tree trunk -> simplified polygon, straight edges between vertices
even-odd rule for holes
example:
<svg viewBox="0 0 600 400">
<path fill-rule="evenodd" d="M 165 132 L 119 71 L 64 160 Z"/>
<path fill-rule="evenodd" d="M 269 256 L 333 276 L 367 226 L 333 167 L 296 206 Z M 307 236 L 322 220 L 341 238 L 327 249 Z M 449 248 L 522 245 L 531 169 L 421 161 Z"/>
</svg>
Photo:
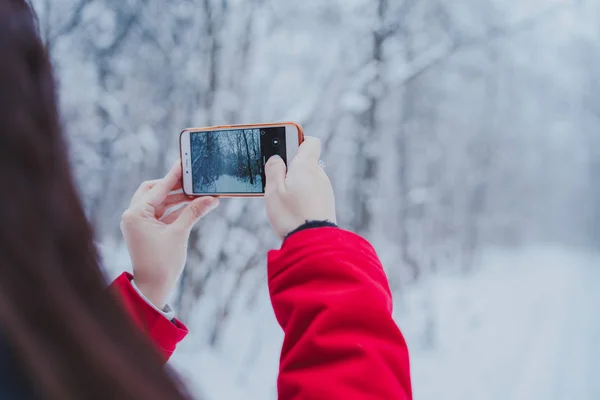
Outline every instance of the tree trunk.
<svg viewBox="0 0 600 400">
<path fill-rule="evenodd" d="M 250 151 L 248 143 L 246 131 L 244 131 L 243 134 L 244 141 L 246 150 L 247 160 L 247 166 L 248 172 L 250 179 L 250 184 L 254 186 L 254 177 L 252 171 L 250 153 Z"/>
<path fill-rule="evenodd" d="M 380 89 L 383 85 L 381 73 L 383 61 L 383 46 L 386 39 L 381 29 L 377 28 L 372 31 L 372 54 L 371 58 L 375 64 L 376 72 L 373 79 L 364 90 L 364 95 L 369 98 L 369 106 L 362 117 L 361 125 L 365 134 L 360 134 L 357 155 L 357 165 L 356 184 L 354 194 L 354 216 L 353 227 L 356 232 L 368 236 L 373 222 L 373 217 L 369 203 L 369 200 L 373 194 L 372 190 L 376 188 L 375 181 L 378 176 L 378 154 L 372 151 L 372 143 L 379 140 L 379 134 L 378 117 L 381 99 Z M 378 0 L 377 11 L 379 25 L 383 25 L 385 14 L 388 4 L 388 0 Z"/>
<path fill-rule="evenodd" d="M 421 269 L 418 262 L 411 254 L 410 241 L 410 216 L 411 202 L 410 198 L 411 186 L 409 174 L 409 166 L 411 161 L 408 149 L 409 145 L 409 127 L 415 115 L 415 101 L 418 91 L 416 80 L 412 80 L 406 83 L 403 94 L 400 125 L 396 143 L 399 161 L 398 172 L 399 200 L 399 209 L 401 231 L 400 236 L 400 247 L 402 260 L 404 264 L 408 266 L 411 272 L 410 279 L 415 280 L 419 279 Z M 404 35 L 405 57 L 405 63 L 409 65 L 414 62 L 414 55 L 412 39 L 409 35 Z"/>
</svg>

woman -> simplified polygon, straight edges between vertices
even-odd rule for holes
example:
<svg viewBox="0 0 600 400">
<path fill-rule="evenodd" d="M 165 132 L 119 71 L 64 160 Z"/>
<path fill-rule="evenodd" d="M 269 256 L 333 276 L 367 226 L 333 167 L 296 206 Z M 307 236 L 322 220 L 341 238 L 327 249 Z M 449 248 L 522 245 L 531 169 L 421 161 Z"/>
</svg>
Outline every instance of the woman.
<svg viewBox="0 0 600 400">
<path fill-rule="evenodd" d="M 178 164 L 161 180 L 144 183 L 135 194 L 128 210 L 123 214 L 122 228 L 134 268 L 133 276 L 124 274 L 113 283 L 113 291 L 106 291 L 91 230 L 74 186 L 57 112 L 54 82 L 49 61 L 38 35 L 32 13 L 24 0 L 0 0 L 0 181 L 5 189 L 0 199 L 0 371 L 0 399 L 189 399 L 179 382 L 164 369 L 164 362 L 188 331 L 172 314 L 165 302 L 184 266 L 189 233 L 196 222 L 219 203 L 216 199 L 199 197 L 175 213 L 165 216 L 165 209 L 188 199 L 169 193 L 178 187 L 181 171 Z M 328 178 L 318 165 L 320 142 L 309 137 L 287 171 L 282 159 L 274 158 L 267 163 L 266 208 L 273 229 L 285 241 L 281 249 L 268 254 L 269 289 L 275 314 L 285 333 L 278 384 L 280 399 L 410 399 L 411 393 L 407 349 L 401 334 L 391 318 L 391 297 L 385 275 L 373 249 L 364 239 L 336 227 L 333 193 Z"/>
</svg>

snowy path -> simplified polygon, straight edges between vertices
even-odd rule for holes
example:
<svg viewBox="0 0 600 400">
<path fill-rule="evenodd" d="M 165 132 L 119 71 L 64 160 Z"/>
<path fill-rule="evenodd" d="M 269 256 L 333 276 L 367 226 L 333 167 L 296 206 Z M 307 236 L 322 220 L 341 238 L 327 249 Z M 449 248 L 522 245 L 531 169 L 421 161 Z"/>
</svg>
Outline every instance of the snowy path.
<svg viewBox="0 0 600 400">
<path fill-rule="evenodd" d="M 553 247 L 538 247 L 516 252 L 489 251 L 480 272 L 464 278 L 444 276 L 437 277 L 409 290 L 404 296 L 396 296 L 396 318 L 409 343 L 415 400 L 600 400 L 600 257 Z M 192 336 L 176 355 L 174 363 L 206 399 L 275 399 L 275 382 L 281 333 L 273 318 L 265 287 L 256 310 L 249 312 L 243 306 L 236 310 L 219 349 L 211 350 L 198 345 Z M 192 330 L 201 331 L 202 320 Z"/>
<path fill-rule="evenodd" d="M 262 179 L 260 175 L 257 175 L 251 184 L 249 179 L 236 177 L 224 174 L 219 177 L 216 181 L 204 188 L 200 187 L 196 188 L 196 192 L 215 193 L 258 193 L 262 192 Z"/>
<path fill-rule="evenodd" d="M 554 396 L 549 398 L 560 400 L 583 399 L 600 399 L 600 258 L 590 262 L 580 269 L 581 287 L 573 293 L 571 310 L 575 311 L 570 314 L 570 322 L 566 327 L 561 364 L 557 376 L 564 378 L 557 384 L 557 391 Z"/>
<path fill-rule="evenodd" d="M 531 339 L 530 348 L 525 354 L 526 360 L 523 371 L 514 399 L 518 400 L 535 399 L 563 400 L 592 399 L 600 399 L 600 381 L 594 376 L 600 369 L 600 312 L 596 309 L 600 303 L 599 291 L 600 287 L 600 263 L 596 263 L 591 259 L 584 259 L 565 267 L 569 272 L 569 277 L 565 276 L 564 291 L 556 292 L 552 303 L 555 313 L 543 314 L 535 334 Z"/>
<path fill-rule="evenodd" d="M 465 280 L 441 278 L 432 283 L 426 292 L 435 294 L 436 341 L 433 348 L 423 349 L 410 343 L 419 343 L 418 338 L 409 329 L 407 334 L 413 362 L 413 377 L 416 400 L 450 399 L 471 400 L 595 400 L 600 399 L 600 381 L 597 377 L 600 363 L 600 258 L 551 248 L 538 248 L 515 254 L 493 254 L 487 262 L 485 270 Z M 399 325 L 410 326 L 414 310 Z M 420 294 L 418 290 L 411 294 L 418 299 Z"/>
</svg>

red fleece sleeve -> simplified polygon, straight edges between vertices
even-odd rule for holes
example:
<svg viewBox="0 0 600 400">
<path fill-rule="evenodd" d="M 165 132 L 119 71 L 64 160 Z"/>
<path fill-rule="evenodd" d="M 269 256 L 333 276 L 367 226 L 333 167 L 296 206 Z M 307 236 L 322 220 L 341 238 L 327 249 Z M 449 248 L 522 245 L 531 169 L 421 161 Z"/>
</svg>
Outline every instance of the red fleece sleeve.
<svg viewBox="0 0 600 400">
<path fill-rule="evenodd" d="M 387 279 L 376 253 L 368 242 L 355 234 L 336 228 L 318 228 L 301 231 L 290 236 L 279 250 L 269 252 L 268 263 L 269 290 L 275 315 L 285 334 L 281 356 L 278 383 L 279 399 L 383 399 L 406 400 L 412 399 L 408 351 L 404 338 L 392 318 L 392 298 Z"/>
<path fill-rule="evenodd" d="M 161 314 L 143 299 L 136 291 L 131 284 L 133 277 L 130 273 L 122 273 L 111 285 L 111 289 L 116 291 L 121 299 L 124 306 L 135 322 L 145 331 L 160 350 L 166 361 L 170 358 L 177 345 L 188 333 L 186 326 L 176 319 L 170 321 Z"/>
</svg>

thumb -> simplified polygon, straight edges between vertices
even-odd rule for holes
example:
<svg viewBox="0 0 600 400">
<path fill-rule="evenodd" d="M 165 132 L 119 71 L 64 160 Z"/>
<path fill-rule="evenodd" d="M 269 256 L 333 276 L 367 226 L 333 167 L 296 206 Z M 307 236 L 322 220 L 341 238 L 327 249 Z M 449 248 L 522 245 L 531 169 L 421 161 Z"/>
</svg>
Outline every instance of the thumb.
<svg viewBox="0 0 600 400">
<path fill-rule="evenodd" d="M 219 199 L 211 197 L 201 197 L 196 199 L 187 205 L 173 224 L 176 228 L 186 231 L 190 231 L 199 220 L 213 210 L 219 205 Z"/>
<path fill-rule="evenodd" d="M 321 142 L 318 138 L 306 136 L 304 142 L 300 146 L 298 153 L 295 158 L 298 159 L 302 159 L 306 161 L 310 164 L 318 164 L 321 153 Z"/>
<path fill-rule="evenodd" d="M 280 156 L 276 155 L 270 158 L 265 166 L 266 183 L 265 190 L 265 195 L 267 196 L 273 193 L 280 187 L 284 187 L 285 178 L 286 174 L 286 166 L 283 160 Z"/>
</svg>

